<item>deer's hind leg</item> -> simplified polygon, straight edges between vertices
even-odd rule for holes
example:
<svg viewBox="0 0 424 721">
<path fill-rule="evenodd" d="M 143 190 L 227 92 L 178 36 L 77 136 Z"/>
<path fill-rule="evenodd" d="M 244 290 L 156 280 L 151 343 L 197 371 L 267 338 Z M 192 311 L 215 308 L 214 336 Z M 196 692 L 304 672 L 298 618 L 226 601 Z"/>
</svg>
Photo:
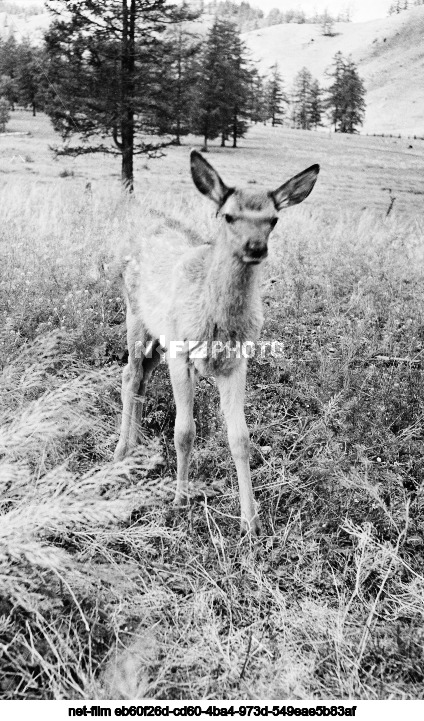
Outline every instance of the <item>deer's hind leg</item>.
<svg viewBox="0 0 424 721">
<path fill-rule="evenodd" d="M 123 407 L 120 437 L 114 455 L 115 460 L 120 460 L 137 444 L 140 435 L 142 414 L 146 385 L 153 371 L 160 360 L 160 355 L 157 351 L 159 344 L 157 340 L 151 340 L 141 320 L 134 315 L 128 306 L 127 314 L 128 365 L 123 369 L 121 395 Z"/>
</svg>

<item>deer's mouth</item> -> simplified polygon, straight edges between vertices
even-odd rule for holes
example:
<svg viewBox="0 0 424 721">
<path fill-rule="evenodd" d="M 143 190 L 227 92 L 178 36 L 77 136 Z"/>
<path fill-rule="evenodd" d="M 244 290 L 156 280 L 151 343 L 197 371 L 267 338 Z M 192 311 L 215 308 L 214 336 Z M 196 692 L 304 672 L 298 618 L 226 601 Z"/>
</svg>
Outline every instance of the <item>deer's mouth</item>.
<svg viewBox="0 0 424 721">
<path fill-rule="evenodd" d="M 262 262 L 268 255 L 268 250 L 266 248 L 262 249 L 254 250 L 244 254 L 242 257 L 243 262 L 247 264 L 258 264 Z"/>
</svg>

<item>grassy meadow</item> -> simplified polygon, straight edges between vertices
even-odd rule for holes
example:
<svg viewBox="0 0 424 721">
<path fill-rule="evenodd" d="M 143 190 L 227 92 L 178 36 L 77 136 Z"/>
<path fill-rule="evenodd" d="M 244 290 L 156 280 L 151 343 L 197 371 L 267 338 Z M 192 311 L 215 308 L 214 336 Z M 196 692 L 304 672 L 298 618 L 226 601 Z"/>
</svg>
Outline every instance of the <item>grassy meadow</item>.
<svg viewBox="0 0 424 721">
<path fill-rule="evenodd" d="M 275 186 L 316 161 L 323 167 L 313 194 L 302 205 L 285 211 L 274 233 L 262 284 L 266 319 L 262 338 L 283 342 L 284 358 L 251 359 L 245 411 L 251 434 L 251 467 L 264 533 L 258 544 L 239 538 L 237 482 L 213 380 L 199 381 L 195 408 L 197 436 L 192 465 L 193 500 L 188 513 L 172 510 L 175 469 L 173 438 L 174 406 L 166 368 L 158 368 L 146 403 L 145 442 L 125 462 L 112 462 L 119 429 L 120 380 L 125 348 L 124 303 L 113 270 L 114 251 L 120 243 L 142 232 L 149 208 L 160 208 L 207 234 L 214 225 L 212 209 L 192 187 L 188 169 L 188 151 L 195 138 L 156 161 L 137 160 L 136 197 L 128 200 L 119 189 L 119 161 L 109 158 L 53 159 L 47 147 L 56 141 L 46 119 L 16 112 L 0 142 L 0 699 L 196 699 L 423 698 L 424 666 L 424 267 L 423 176 L 424 142 L 397 138 L 351 137 L 254 127 L 237 151 L 212 145 L 209 157 L 229 183 L 255 182 Z M 390 196 L 397 198 L 388 217 Z"/>
</svg>

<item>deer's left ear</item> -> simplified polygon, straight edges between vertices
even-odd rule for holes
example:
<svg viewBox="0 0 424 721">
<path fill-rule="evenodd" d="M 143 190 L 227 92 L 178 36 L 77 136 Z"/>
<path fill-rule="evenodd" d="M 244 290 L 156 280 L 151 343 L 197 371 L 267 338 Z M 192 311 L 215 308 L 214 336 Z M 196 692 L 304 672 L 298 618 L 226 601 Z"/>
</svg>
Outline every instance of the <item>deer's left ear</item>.
<svg viewBox="0 0 424 721">
<path fill-rule="evenodd" d="M 317 163 L 295 176 L 271 193 L 271 196 L 275 204 L 277 210 L 296 204 L 301 203 L 311 192 L 315 184 L 320 168 Z"/>
</svg>

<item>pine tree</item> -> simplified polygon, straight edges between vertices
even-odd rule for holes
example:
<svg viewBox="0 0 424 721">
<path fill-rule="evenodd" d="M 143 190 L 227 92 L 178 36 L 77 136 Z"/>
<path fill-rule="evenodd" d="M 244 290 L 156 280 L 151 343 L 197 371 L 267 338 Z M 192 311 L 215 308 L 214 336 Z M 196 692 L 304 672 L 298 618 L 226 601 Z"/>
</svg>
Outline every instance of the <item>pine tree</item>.
<svg viewBox="0 0 424 721">
<path fill-rule="evenodd" d="M 340 132 L 351 133 L 357 132 L 357 126 L 363 125 L 363 120 L 365 113 L 365 90 L 363 80 L 359 77 L 356 65 L 350 57 L 346 62 L 343 74 L 343 83 L 344 101 L 342 109 L 342 119 Z"/>
<path fill-rule="evenodd" d="M 327 36 L 333 36 L 334 32 L 334 19 L 329 13 L 327 9 L 325 9 L 321 17 L 320 22 L 321 29 L 322 35 Z"/>
<path fill-rule="evenodd" d="M 216 138 L 220 133 L 220 107 L 226 103 L 225 84 L 225 66 L 222 55 L 222 43 L 220 35 L 220 26 L 222 22 L 216 18 L 214 23 L 208 34 L 198 65 L 198 80 L 196 86 L 192 113 L 191 126 L 194 133 L 202 136 L 204 140 L 203 150 L 207 152 L 208 141 Z"/>
<path fill-rule="evenodd" d="M 311 89 L 313 80 L 312 75 L 306 67 L 303 67 L 295 77 L 292 96 L 292 120 L 295 128 L 299 128 L 309 130 L 312 124 L 311 120 L 312 108 L 312 104 Z"/>
<path fill-rule="evenodd" d="M 282 124 L 283 120 L 282 120 L 286 110 L 282 105 L 288 103 L 288 100 L 283 88 L 283 81 L 279 71 L 278 65 L 276 62 L 271 68 L 271 75 L 266 85 L 267 111 L 267 117 L 271 118 L 272 126 L 279 124 Z"/>
<path fill-rule="evenodd" d="M 0 42 L 0 95 L 5 97 L 9 103 L 11 109 L 14 110 L 14 106 L 18 101 L 18 87 L 17 78 L 18 56 L 18 45 L 13 35 L 4 42 Z"/>
<path fill-rule="evenodd" d="M 322 93 L 317 80 L 313 78 L 309 70 L 304 66 L 295 77 L 292 95 L 292 119 L 294 127 L 309 130 L 312 128 L 316 128 L 321 125 L 322 109 L 322 104 L 321 97 Z"/>
<path fill-rule="evenodd" d="M 343 104 L 343 84 L 344 60 L 341 51 L 340 51 L 335 54 L 334 58 L 333 71 L 326 71 L 326 75 L 331 78 L 333 82 L 327 90 L 326 106 L 329 112 L 330 121 L 334 126 L 335 131 L 337 131 L 340 123 Z"/>
<path fill-rule="evenodd" d="M 230 89 L 232 108 L 229 128 L 233 148 L 237 147 L 237 140 L 245 136 L 248 128 L 249 106 L 251 75 L 252 70 L 249 66 L 247 59 L 247 49 L 238 32 L 233 35 L 231 50 L 231 82 L 229 83 Z M 225 128 L 223 127 L 221 132 L 225 133 Z"/>
<path fill-rule="evenodd" d="M 311 113 L 310 118 L 311 126 L 317 129 L 322 123 L 323 106 L 322 105 L 322 91 L 319 85 L 319 83 L 316 79 L 312 81 L 310 90 L 311 104 Z"/>
<path fill-rule="evenodd" d="M 357 132 L 357 126 L 362 125 L 365 112 L 365 89 L 364 84 L 358 73 L 356 65 L 351 58 L 345 59 L 339 51 L 334 57 L 333 71 L 326 74 L 333 79 L 333 83 L 327 90 L 326 106 L 329 112 L 331 122 L 334 126 L 335 132 L 352 133 Z"/>
<path fill-rule="evenodd" d="M 36 115 L 37 108 L 43 108 L 46 94 L 47 80 L 43 70 L 45 62 L 43 50 L 31 45 L 27 39 L 17 46 L 17 89 L 19 101 L 22 105 L 30 105 L 34 116 Z"/>
<path fill-rule="evenodd" d="M 258 72 L 255 67 L 253 68 L 250 75 L 250 93 L 248 107 L 248 114 L 251 121 L 255 123 L 265 123 L 267 119 L 267 104 L 265 84 L 265 80 Z"/>
<path fill-rule="evenodd" d="M 170 24 L 180 22 L 189 16 L 185 8 L 168 5 L 165 0 L 104 0 L 100 3 L 93 0 L 82 0 L 70 2 L 66 0 L 46 0 L 55 19 L 46 35 L 49 79 L 54 89 L 50 94 L 46 109 L 63 141 L 76 134 L 82 139 L 82 145 L 62 148 L 61 152 L 67 154 L 102 152 L 120 154 L 122 181 L 129 191 L 133 190 L 134 156 L 141 153 L 154 158 L 169 141 L 146 142 L 146 133 L 156 132 L 151 123 L 158 97 L 157 93 L 164 63 L 164 31 Z"/>
<path fill-rule="evenodd" d="M 9 107 L 14 111 L 14 106 L 18 101 L 18 87 L 16 79 L 8 75 L 0 75 L 0 96 L 4 97 L 7 101 L 9 103 Z"/>
<path fill-rule="evenodd" d="M 271 9 L 267 16 L 266 21 L 267 25 L 270 26 L 276 25 L 280 24 L 284 22 L 284 16 L 281 12 L 281 11 L 276 8 L 272 8 L 274 9 Z"/>
<path fill-rule="evenodd" d="M 0 132 L 5 132 L 6 126 L 10 119 L 10 105 L 8 99 L 0 95 Z"/>
<path fill-rule="evenodd" d="M 190 133 L 190 117 L 191 109 L 194 99 L 194 91 L 197 80 L 196 59 L 200 51 L 200 44 L 194 34 L 182 23 L 173 27 L 167 35 L 166 44 L 165 60 L 158 90 L 158 97 L 154 109 L 153 126 L 158 129 L 159 134 L 168 134 L 174 136 L 176 145 L 180 145 L 182 136 Z"/>
<path fill-rule="evenodd" d="M 234 24 L 217 18 L 208 34 L 204 48 L 198 64 L 198 79 L 192 113 L 192 128 L 194 133 L 203 136 L 206 150 L 208 140 L 221 136 L 221 145 L 225 146 L 227 140 L 231 135 L 234 148 L 237 144 L 237 138 L 242 137 L 247 129 L 246 119 L 248 112 L 250 81 L 250 74 L 246 57 L 245 47 Z"/>
</svg>

